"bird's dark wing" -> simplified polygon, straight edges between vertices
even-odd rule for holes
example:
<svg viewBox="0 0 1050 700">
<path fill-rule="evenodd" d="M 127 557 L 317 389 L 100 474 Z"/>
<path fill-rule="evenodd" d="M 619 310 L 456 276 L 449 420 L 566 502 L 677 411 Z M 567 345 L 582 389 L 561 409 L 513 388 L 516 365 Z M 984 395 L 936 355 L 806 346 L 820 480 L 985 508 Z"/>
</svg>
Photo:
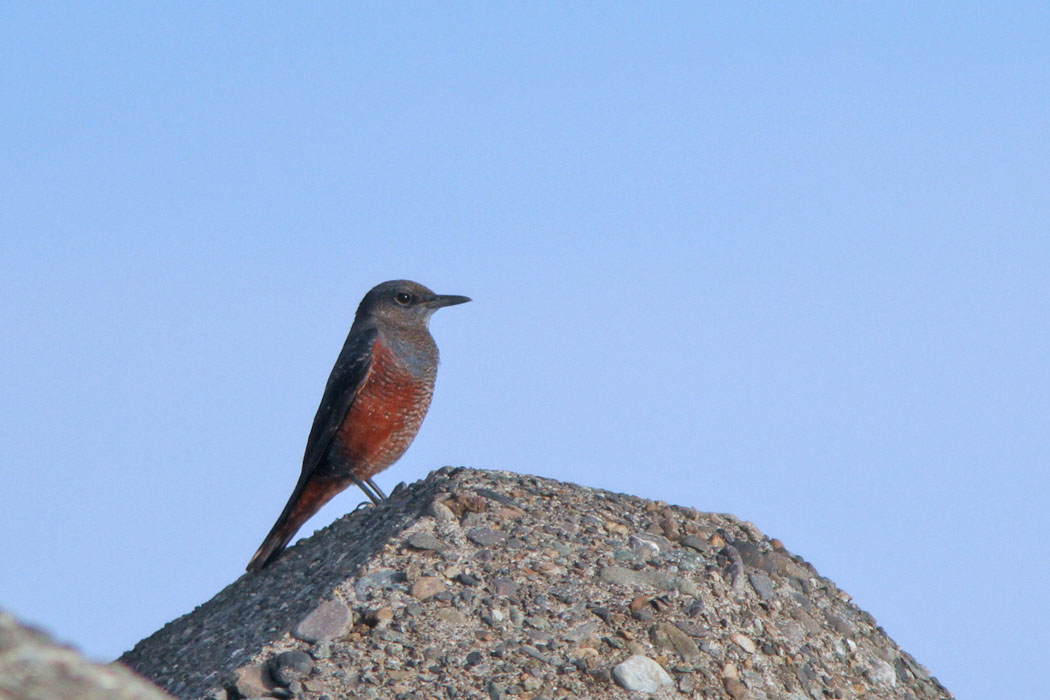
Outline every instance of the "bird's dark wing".
<svg viewBox="0 0 1050 700">
<path fill-rule="evenodd" d="M 330 375 L 308 439 L 303 462 L 303 476 L 314 472 L 322 463 L 328 454 L 333 439 L 355 398 L 360 391 L 372 370 L 373 360 L 373 348 L 379 335 L 375 328 L 351 330 Z"/>
</svg>

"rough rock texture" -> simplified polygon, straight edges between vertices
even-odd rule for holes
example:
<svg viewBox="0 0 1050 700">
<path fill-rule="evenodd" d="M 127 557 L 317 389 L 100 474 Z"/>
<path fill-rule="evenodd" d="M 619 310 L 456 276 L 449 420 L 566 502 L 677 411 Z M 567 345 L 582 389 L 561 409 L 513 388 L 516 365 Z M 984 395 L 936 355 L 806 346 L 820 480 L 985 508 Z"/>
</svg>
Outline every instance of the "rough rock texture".
<svg viewBox="0 0 1050 700">
<path fill-rule="evenodd" d="M 58 645 L 44 633 L 21 624 L 10 614 L 0 610 L 0 698 L 15 700 L 172 700 L 171 696 L 152 684 L 119 665 L 106 665 L 90 663 L 73 649 Z"/>
<path fill-rule="evenodd" d="M 529 476 L 446 468 L 399 492 L 379 507 L 359 509 L 294 547 L 262 573 L 243 576 L 211 600 L 138 644 L 121 660 L 180 697 L 221 699 L 266 696 L 285 698 L 505 699 L 683 697 L 749 699 L 893 698 L 919 700 L 953 697 L 829 580 L 751 525 L 733 518 Z"/>
</svg>

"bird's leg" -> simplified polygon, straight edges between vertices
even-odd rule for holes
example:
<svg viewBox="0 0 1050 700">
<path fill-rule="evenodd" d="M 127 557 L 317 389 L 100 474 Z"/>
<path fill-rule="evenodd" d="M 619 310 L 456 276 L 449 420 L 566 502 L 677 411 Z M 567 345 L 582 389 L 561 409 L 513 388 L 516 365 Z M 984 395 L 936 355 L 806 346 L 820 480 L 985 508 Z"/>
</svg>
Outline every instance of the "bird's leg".
<svg viewBox="0 0 1050 700">
<path fill-rule="evenodd" d="M 378 494 L 381 500 L 386 500 L 387 496 L 379 486 L 370 478 L 365 480 L 368 485 Z"/>
<path fill-rule="evenodd" d="M 373 504 L 379 504 L 384 497 L 377 496 L 369 487 L 366 482 L 374 488 L 375 487 L 372 483 L 370 479 L 363 481 L 356 476 L 351 476 L 351 478 L 356 485 L 366 494 Z"/>
</svg>

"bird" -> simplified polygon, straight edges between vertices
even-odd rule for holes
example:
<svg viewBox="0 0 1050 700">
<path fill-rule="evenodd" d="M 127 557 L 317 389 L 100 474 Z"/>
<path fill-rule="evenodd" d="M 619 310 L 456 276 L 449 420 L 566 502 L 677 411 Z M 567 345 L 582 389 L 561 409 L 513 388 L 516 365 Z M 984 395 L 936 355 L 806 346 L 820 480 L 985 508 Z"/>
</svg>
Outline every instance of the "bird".
<svg viewBox="0 0 1050 700">
<path fill-rule="evenodd" d="M 375 286 L 362 298 L 349 332 L 328 379 L 307 440 L 301 474 L 285 508 L 247 566 L 247 572 L 258 571 L 274 561 L 303 524 L 336 495 L 355 483 L 375 505 L 387 497 L 373 480 L 374 476 L 397 461 L 415 438 L 431 403 L 439 357 L 438 348 L 429 331 L 429 320 L 437 309 L 472 301 L 466 296 L 436 294 L 422 284 L 407 280 L 391 280 Z"/>
</svg>

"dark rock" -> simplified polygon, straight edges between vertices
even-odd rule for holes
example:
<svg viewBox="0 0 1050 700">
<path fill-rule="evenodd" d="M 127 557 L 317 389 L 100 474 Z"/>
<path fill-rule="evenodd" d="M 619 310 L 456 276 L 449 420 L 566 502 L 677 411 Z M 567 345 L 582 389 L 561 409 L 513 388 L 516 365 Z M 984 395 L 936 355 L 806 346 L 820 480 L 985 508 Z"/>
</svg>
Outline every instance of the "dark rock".
<svg viewBox="0 0 1050 700">
<path fill-rule="evenodd" d="M 308 675 L 313 669 L 314 663 L 309 654 L 298 650 L 283 652 L 274 657 L 270 665 L 270 674 L 277 685 L 286 687 Z"/>
<path fill-rule="evenodd" d="M 418 532 L 412 534 L 406 541 L 409 546 L 415 549 L 438 551 L 445 548 L 445 543 L 432 534 L 423 532 Z"/>
<path fill-rule="evenodd" d="M 504 577 L 496 578 L 492 583 L 494 592 L 501 596 L 512 597 L 518 595 L 519 585 L 515 580 Z"/>
<path fill-rule="evenodd" d="M 477 586 L 483 581 L 470 573 L 462 572 L 456 576 L 456 581 L 463 585 L 472 587 Z"/>
<path fill-rule="evenodd" d="M 773 596 L 773 589 L 772 582 L 766 574 L 762 573 L 751 573 L 748 577 L 752 587 L 763 601 L 768 600 Z"/>
<path fill-rule="evenodd" d="M 707 550 L 708 546 L 706 542 L 701 538 L 695 535 L 687 535 L 681 539 L 681 544 L 684 546 L 699 552 L 703 552 Z"/>
<path fill-rule="evenodd" d="M 357 579 L 353 586 L 356 596 L 360 600 L 367 600 L 369 592 L 373 590 L 380 590 L 392 588 L 398 584 L 403 583 L 407 581 L 407 576 L 404 571 L 388 570 L 381 570 L 364 575 Z"/>
<path fill-rule="evenodd" d="M 832 612 L 828 611 L 825 616 L 832 628 L 844 636 L 848 637 L 852 636 L 854 632 L 853 625 L 840 616 Z"/>
<path fill-rule="evenodd" d="M 476 527 L 466 531 L 467 538 L 476 545 L 484 547 L 489 547 L 497 545 L 505 541 L 506 537 L 506 533 L 487 527 Z"/>
</svg>

